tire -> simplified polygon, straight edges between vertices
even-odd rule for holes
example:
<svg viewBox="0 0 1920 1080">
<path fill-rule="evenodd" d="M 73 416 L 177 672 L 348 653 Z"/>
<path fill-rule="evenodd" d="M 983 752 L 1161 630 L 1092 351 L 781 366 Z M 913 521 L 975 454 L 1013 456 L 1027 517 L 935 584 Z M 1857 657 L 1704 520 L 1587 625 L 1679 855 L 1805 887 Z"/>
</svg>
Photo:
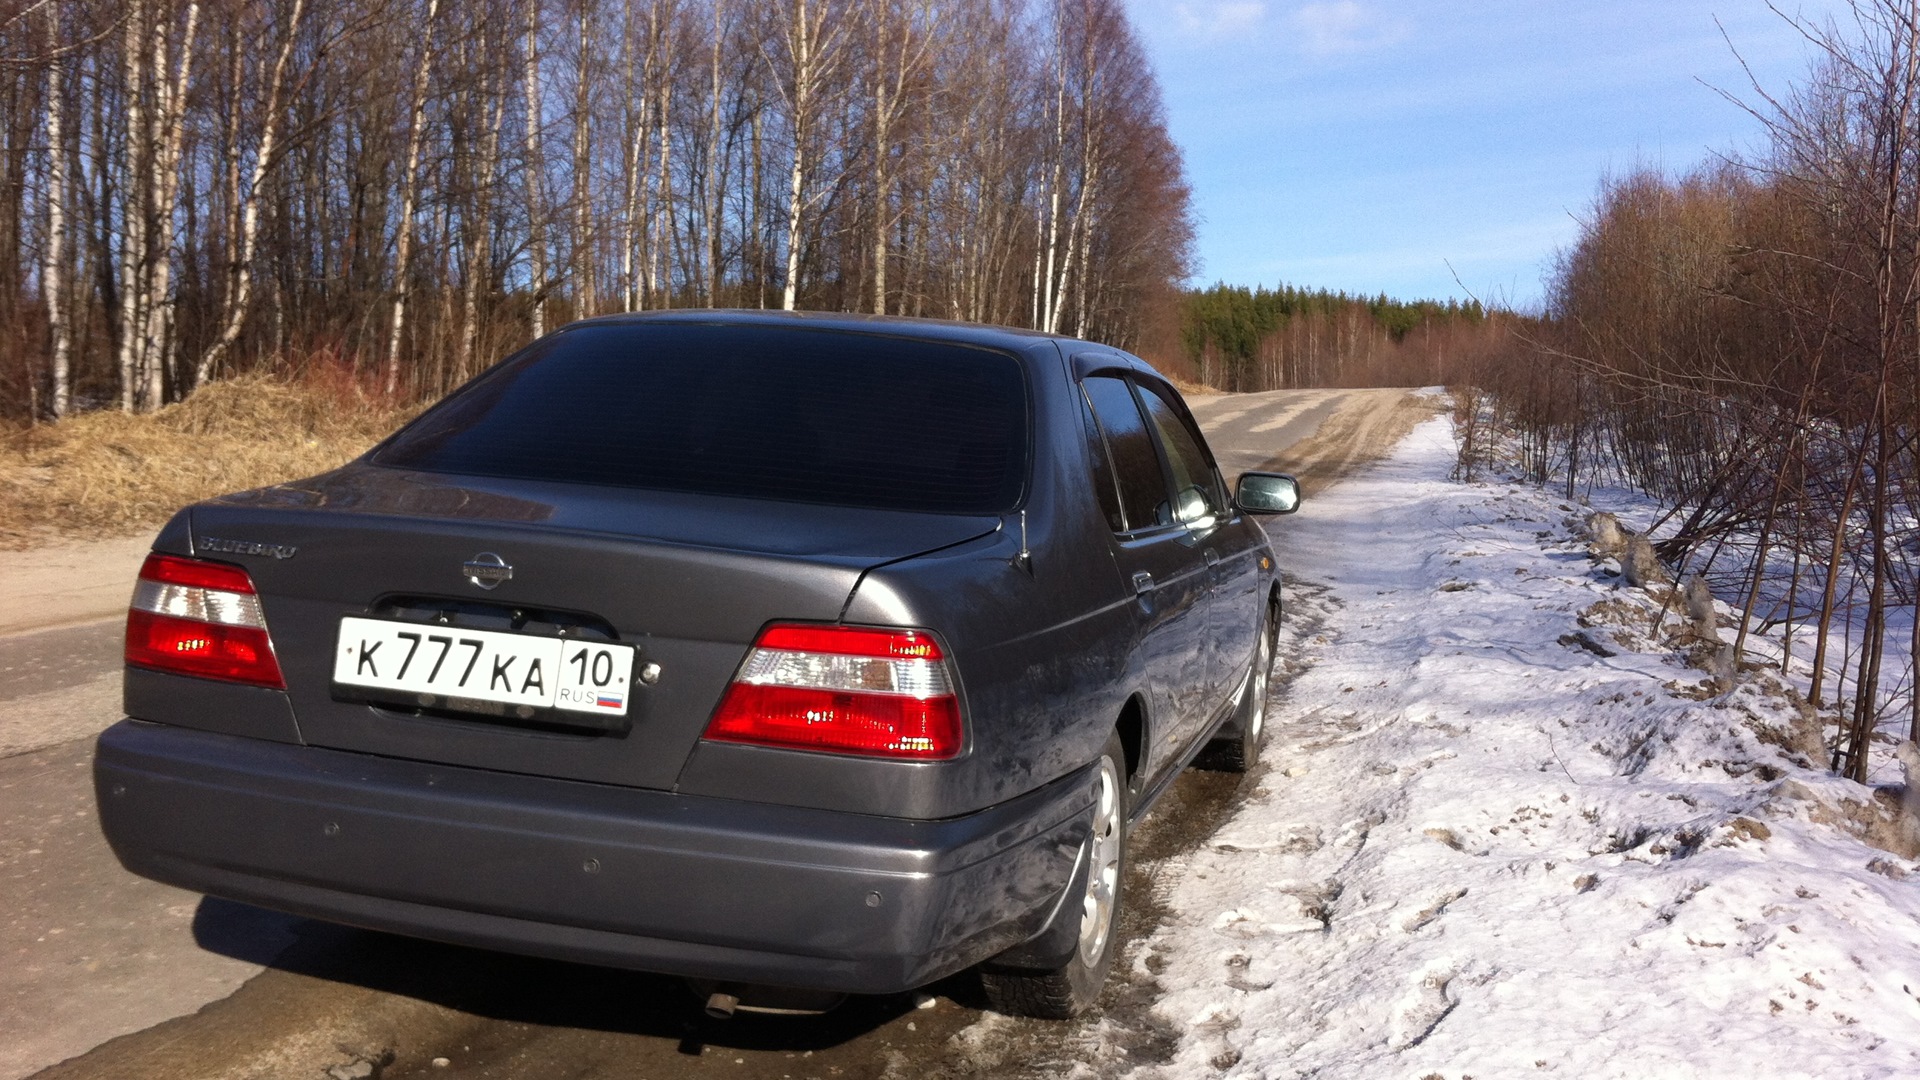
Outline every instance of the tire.
<svg viewBox="0 0 1920 1080">
<path fill-rule="evenodd" d="M 1216 741 L 1217 761 L 1223 771 L 1243 773 L 1251 771 L 1257 764 L 1264 735 L 1270 677 L 1278 628 L 1277 608 L 1270 603 L 1249 675 L 1249 681 L 1233 721 L 1234 733 Z"/>
<path fill-rule="evenodd" d="M 1110 736 L 1094 775 L 1095 795 L 1094 820 L 1088 842 L 1089 864 L 1079 898 L 1080 920 L 1078 942 L 1070 961 L 1052 970 L 1034 971 L 986 967 L 980 973 L 987 1000 L 995 1012 L 1048 1019 L 1066 1019 L 1080 1014 L 1096 1002 L 1121 946 L 1119 932 L 1122 886 L 1126 875 L 1128 794 L 1124 748 L 1116 733 Z"/>
</svg>

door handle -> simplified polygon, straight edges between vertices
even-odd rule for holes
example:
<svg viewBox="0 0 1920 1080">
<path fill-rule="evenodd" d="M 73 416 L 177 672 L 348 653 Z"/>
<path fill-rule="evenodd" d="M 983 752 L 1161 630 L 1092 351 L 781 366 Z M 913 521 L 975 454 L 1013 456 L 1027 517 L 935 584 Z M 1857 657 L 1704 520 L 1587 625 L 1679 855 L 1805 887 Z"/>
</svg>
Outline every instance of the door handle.
<svg viewBox="0 0 1920 1080">
<path fill-rule="evenodd" d="M 1204 554 L 1205 560 L 1209 568 L 1216 568 L 1220 561 L 1220 557 L 1214 549 L 1205 549 Z"/>
<path fill-rule="evenodd" d="M 1137 595 L 1143 595 L 1150 592 L 1156 587 L 1152 575 L 1145 571 L 1136 571 L 1132 576 L 1132 581 Z"/>
</svg>

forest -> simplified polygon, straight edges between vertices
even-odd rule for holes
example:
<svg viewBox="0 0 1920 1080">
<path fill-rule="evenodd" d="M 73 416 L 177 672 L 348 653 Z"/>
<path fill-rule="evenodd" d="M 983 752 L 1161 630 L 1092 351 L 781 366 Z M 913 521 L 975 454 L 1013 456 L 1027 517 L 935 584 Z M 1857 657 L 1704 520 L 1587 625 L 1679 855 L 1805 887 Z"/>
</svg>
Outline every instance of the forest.
<svg viewBox="0 0 1920 1080">
<path fill-rule="evenodd" d="M 949 318 L 1041 328 L 1151 351 L 1175 341 L 1193 230 L 1181 155 L 1168 133 L 1159 88 L 1117 0 L 19 0 L 0 8 L 0 419 L 30 423 L 84 410 L 150 411 L 234 373 L 343 369 L 393 398 L 433 398 L 532 338 L 580 316 L 668 307 L 808 308 Z"/>
<path fill-rule="evenodd" d="M 1477 370 L 1482 357 L 1510 347 L 1518 315 L 1489 311 L 1478 301 L 1404 301 L 1288 286 L 1272 289 L 1220 284 L 1187 293 L 1180 312 L 1180 355 L 1193 379 L 1230 392 L 1314 387 L 1449 385 L 1463 372 Z"/>
<path fill-rule="evenodd" d="M 1574 495 L 1601 484 L 1630 483 L 1670 507 L 1656 535 L 1665 560 L 1706 576 L 1741 612 L 1732 661 L 1777 663 L 1807 680 L 1811 702 L 1839 717 L 1831 765 L 1863 781 L 1872 740 L 1919 735 L 1920 587 L 1920 232 L 1920 4 L 1912 0 L 1853 0 L 1833 22 L 1799 22 L 1816 58 L 1806 79 L 1789 88 L 1752 87 L 1745 97 L 1768 134 L 1764 150 L 1675 174 L 1643 169 L 1606 179 L 1579 235 L 1552 272 L 1544 318 L 1516 327 L 1512 349 L 1491 351 L 1459 375 L 1465 417 L 1488 416 L 1519 433 L 1527 472 Z M 1748 625 L 1785 626 L 1791 634 L 1786 656 L 1747 657 Z"/>
</svg>

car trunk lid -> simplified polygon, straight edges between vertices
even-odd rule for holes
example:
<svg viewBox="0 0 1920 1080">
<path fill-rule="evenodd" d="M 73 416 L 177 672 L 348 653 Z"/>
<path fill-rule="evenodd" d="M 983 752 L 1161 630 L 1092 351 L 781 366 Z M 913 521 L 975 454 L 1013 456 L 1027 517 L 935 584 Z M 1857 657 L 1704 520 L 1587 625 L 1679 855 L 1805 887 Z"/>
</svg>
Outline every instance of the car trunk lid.
<svg viewBox="0 0 1920 1080">
<path fill-rule="evenodd" d="M 313 745 L 450 764 L 649 788 L 670 789 L 757 631 L 770 620 L 835 621 L 865 569 L 972 539 L 1000 527 L 995 515 L 949 515 L 410 472 L 357 464 L 311 481 L 230 496 L 192 509 L 195 552 L 245 564 L 254 577 L 302 738 Z M 658 671 L 650 685 L 634 679 L 626 722 L 606 731 L 578 723 L 527 722 L 455 709 L 367 703 L 334 683 L 333 659 L 344 617 L 388 618 L 500 632 L 597 638 L 635 646 L 634 672 Z M 511 575 L 484 588 L 468 578 L 467 565 L 485 553 L 512 567 Z"/>
</svg>

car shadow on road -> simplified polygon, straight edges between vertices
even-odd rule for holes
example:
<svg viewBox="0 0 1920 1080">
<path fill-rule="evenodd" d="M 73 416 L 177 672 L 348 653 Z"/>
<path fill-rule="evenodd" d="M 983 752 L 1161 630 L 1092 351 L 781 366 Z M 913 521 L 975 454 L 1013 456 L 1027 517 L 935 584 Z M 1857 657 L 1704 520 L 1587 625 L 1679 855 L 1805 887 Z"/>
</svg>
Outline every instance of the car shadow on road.
<svg viewBox="0 0 1920 1080">
<path fill-rule="evenodd" d="M 510 1024 L 593 1031 L 674 1040 L 681 1054 L 699 1055 L 705 1046 L 764 1051 L 819 1051 L 855 1042 L 913 1012 L 930 995 L 947 998 L 962 1008 L 938 1010 L 945 1017 L 968 1023 L 985 1004 L 976 976 L 954 976 L 917 993 L 851 997 L 827 1014 L 786 1016 L 743 1013 L 727 1021 L 706 1016 L 702 1002 L 680 978 L 501 953 L 353 928 L 268 911 L 241 903 L 207 896 L 200 903 L 192 926 L 196 943 L 212 952 L 321 981 L 312 992 L 324 996 L 326 984 L 346 985 L 428 1002 L 457 1012 Z"/>
</svg>

